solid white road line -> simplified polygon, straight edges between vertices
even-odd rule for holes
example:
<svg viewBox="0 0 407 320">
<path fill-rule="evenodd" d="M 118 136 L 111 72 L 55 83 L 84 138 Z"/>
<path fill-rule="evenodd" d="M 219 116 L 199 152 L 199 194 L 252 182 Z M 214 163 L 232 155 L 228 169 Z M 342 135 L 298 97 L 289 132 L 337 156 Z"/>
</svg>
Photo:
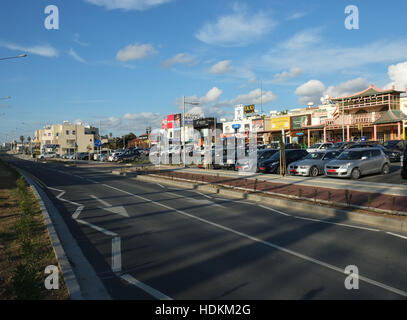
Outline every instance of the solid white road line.
<svg viewBox="0 0 407 320">
<path fill-rule="evenodd" d="M 121 238 L 119 237 L 114 237 L 112 240 L 112 271 L 115 273 L 121 272 L 122 268 L 121 261 Z"/>
<path fill-rule="evenodd" d="M 125 274 L 121 276 L 121 278 L 133 285 L 141 289 L 149 294 L 159 300 L 174 300 L 168 296 L 136 279 L 132 276 L 129 274 Z"/>
<path fill-rule="evenodd" d="M 84 206 L 79 206 L 76 210 L 72 216 L 72 218 L 76 220 L 77 219 L 84 208 Z"/>
<path fill-rule="evenodd" d="M 157 185 L 164 189 L 166 188 L 162 185 L 163 184 L 158 183 L 156 183 Z"/>
<path fill-rule="evenodd" d="M 106 235 L 114 237 L 115 237 L 119 236 L 117 234 L 113 232 L 100 227 L 92 224 L 86 221 L 79 219 L 75 220 L 79 223 L 83 224 L 93 229 L 103 233 Z"/>
<path fill-rule="evenodd" d="M 260 207 L 271 211 L 276 212 L 282 215 L 287 216 L 291 216 L 291 215 L 280 211 L 275 209 L 273 209 L 269 207 L 262 205 L 257 205 Z"/>
<path fill-rule="evenodd" d="M 199 221 L 213 226 L 220 229 L 224 230 L 242 237 L 262 244 L 267 246 L 294 256 L 306 261 L 313 263 L 326 268 L 337 272 L 341 274 L 341 275 L 345 275 L 344 271 L 345 270 L 335 266 L 313 258 L 308 256 L 280 246 L 278 245 L 244 233 L 233 229 L 210 221 L 193 215 L 183 211 L 173 208 L 162 203 L 157 202 L 129 192 L 118 188 L 103 184 L 105 186 L 116 190 L 133 196 L 148 202 L 154 203 L 156 205 L 179 213 L 180 214 Z M 362 281 L 381 288 L 404 297 L 407 297 L 407 292 L 387 285 L 363 276 L 359 275 L 359 279 Z"/>
<path fill-rule="evenodd" d="M 407 236 L 404 236 L 390 232 L 386 232 L 387 234 L 392 235 L 397 237 L 402 238 L 407 240 Z"/>
<path fill-rule="evenodd" d="M 319 222 L 321 223 L 337 225 L 345 227 L 360 229 L 370 231 L 376 232 L 380 232 L 382 230 L 371 228 L 363 227 L 351 225 L 339 223 L 332 222 L 316 219 L 309 218 L 297 216 L 292 216 L 297 219 L 312 221 L 315 222 Z"/>
</svg>

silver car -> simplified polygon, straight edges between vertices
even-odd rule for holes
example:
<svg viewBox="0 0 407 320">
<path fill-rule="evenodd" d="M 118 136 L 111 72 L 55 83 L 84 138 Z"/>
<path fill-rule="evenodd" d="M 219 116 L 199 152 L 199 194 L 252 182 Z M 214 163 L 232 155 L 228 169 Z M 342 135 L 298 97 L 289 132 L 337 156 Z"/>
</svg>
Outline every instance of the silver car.
<svg viewBox="0 0 407 320">
<path fill-rule="evenodd" d="M 305 157 L 301 160 L 290 164 L 288 167 L 288 171 L 290 175 L 294 175 L 309 176 L 315 177 L 319 175 L 324 173 L 324 165 L 328 162 L 337 158 L 341 154 L 342 150 L 331 150 L 329 151 L 322 151 L 310 153 Z"/>
<path fill-rule="evenodd" d="M 336 177 L 358 179 L 363 175 L 378 173 L 388 174 L 390 170 L 390 165 L 389 160 L 381 149 L 377 148 L 357 148 L 353 149 L 348 149 L 343 151 L 336 160 L 332 160 L 325 165 L 325 175 L 331 177 Z"/>
<path fill-rule="evenodd" d="M 334 144 L 329 142 L 327 143 L 318 143 L 313 145 L 308 148 L 307 147 L 307 152 L 312 153 L 312 152 L 323 151 L 327 149 L 333 145 Z"/>
</svg>

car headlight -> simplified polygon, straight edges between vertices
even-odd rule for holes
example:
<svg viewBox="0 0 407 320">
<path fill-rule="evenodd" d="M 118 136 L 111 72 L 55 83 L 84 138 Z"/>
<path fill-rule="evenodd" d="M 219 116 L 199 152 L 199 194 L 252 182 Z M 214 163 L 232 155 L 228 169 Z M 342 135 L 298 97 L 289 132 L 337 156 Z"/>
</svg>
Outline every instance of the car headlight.
<svg viewBox="0 0 407 320">
<path fill-rule="evenodd" d="M 347 169 L 353 164 L 351 163 L 346 163 L 348 164 L 341 165 L 340 168 L 343 169 Z"/>
</svg>

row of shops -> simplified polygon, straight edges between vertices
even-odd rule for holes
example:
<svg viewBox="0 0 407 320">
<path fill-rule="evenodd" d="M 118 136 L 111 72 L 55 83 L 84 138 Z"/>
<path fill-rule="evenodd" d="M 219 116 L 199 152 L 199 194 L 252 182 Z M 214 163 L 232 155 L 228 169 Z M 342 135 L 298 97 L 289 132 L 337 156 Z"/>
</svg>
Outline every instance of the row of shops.
<svg viewBox="0 0 407 320">
<path fill-rule="evenodd" d="M 367 89 L 350 96 L 326 99 L 325 103 L 319 106 L 292 110 L 284 114 L 274 115 L 259 115 L 254 105 L 239 105 L 235 107 L 234 117 L 232 120 L 220 119 L 219 123 L 216 118 L 187 114 L 183 127 L 181 114 L 170 115 L 162 121 L 161 133 L 165 133 L 169 140 L 175 139 L 188 142 L 194 141 L 194 133 L 200 132 L 199 145 L 203 144 L 204 138 L 211 134 L 214 129 L 220 130 L 219 138 L 223 141 L 237 137 L 249 139 L 249 133 L 255 133 L 257 137 L 257 144 L 268 144 L 281 141 L 298 144 L 309 145 L 321 142 L 329 142 L 370 140 L 377 141 L 400 140 L 406 138 L 405 133 L 407 125 L 407 91 L 398 91 L 393 88 L 389 90 L 383 90 L 370 85 Z M 213 138 L 211 142 L 215 143 L 217 138 Z"/>
</svg>

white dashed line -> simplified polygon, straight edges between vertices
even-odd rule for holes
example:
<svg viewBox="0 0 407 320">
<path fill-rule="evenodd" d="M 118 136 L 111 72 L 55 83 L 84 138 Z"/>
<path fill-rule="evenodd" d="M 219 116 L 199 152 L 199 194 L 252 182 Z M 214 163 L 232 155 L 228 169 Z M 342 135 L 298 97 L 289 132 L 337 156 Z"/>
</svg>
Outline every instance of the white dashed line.
<svg viewBox="0 0 407 320">
<path fill-rule="evenodd" d="M 139 288 L 143 290 L 152 296 L 159 300 L 173 300 L 173 299 L 157 290 L 151 287 L 136 279 L 129 274 L 125 274 L 121 276 L 122 279 Z"/>
</svg>

